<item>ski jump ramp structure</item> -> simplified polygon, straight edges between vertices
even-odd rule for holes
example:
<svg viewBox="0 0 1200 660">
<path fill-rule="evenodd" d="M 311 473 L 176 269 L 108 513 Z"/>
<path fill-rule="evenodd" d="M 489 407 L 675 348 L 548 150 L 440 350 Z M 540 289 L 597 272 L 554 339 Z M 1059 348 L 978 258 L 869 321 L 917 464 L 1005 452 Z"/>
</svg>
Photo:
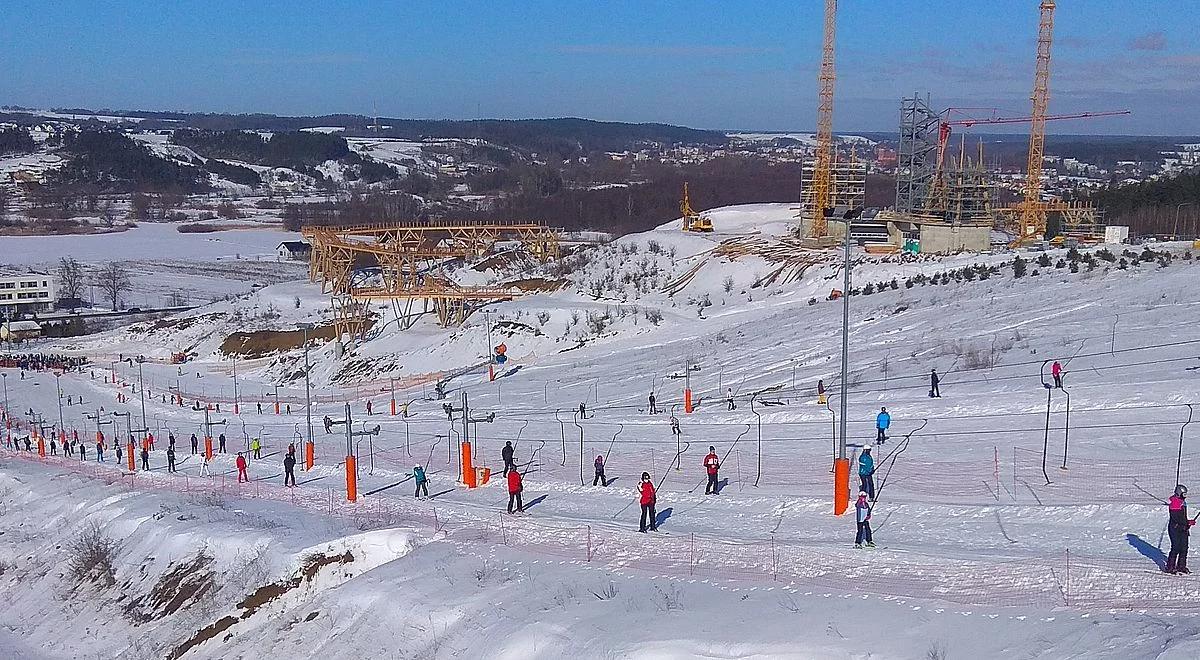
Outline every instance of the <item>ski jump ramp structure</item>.
<svg viewBox="0 0 1200 660">
<path fill-rule="evenodd" d="M 471 222 L 442 220 L 438 221 L 348 226 L 311 226 L 302 228 L 301 233 L 311 244 L 310 281 L 321 284 L 322 292 L 331 295 L 335 330 L 340 338 L 344 333 L 352 339 L 362 338 L 371 326 L 370 302 L 380 300 L 392 302 L 402 323 L 409 328 L 420 315 L 433 311 L 444 328 L 462 324 L 474 309 L 490 301 L 509 300 L 521 294 L 520 290 L 510 287 L 461 285 L 451 279 L 444 270 L 445 265 L 458 260 L 467 261 L 478 259 L 489 253 L 501 242 L 515 243 L 517 249 L 544 263 L 559 257 L 559 234 L 538 222 Z M 378 268 L 377 275 L 369 269 Z"/>
</svg>

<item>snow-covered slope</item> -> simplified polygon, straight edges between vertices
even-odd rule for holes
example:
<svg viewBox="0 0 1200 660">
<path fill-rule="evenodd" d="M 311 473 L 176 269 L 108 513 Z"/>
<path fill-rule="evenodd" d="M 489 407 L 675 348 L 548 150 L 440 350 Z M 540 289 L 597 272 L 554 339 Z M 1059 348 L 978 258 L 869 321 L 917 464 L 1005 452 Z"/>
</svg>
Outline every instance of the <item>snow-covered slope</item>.
<svg viewBox="0 0 1200 660">
<path fill-rule="evenodd" d="M 140 381 L 146 383 L 146 425 L 160 439 L 174 432 L 183 460 L 177 474 L 166 474 L 163 444 L 150 453 L 151 471 L 130 478 L 109 462 L 87 477 L 57 461 L 5 456 L 0 478 L 20 516 L 7 518 L 0 555 L 31 556 L 76 537 L 91 517 L 112 515 L 111 535 L 127 540 L 137 519 L 149 538 L 169 537 L 190 524 L 215 547 L 266 546 L 268 571 L 244 584 L 243 595 L 289 575 L 309 548 L 358 544 L 344 517 L 363 529 L 395 529 L 402 546 L 394 558 L 280 602 L 270 620 L 252 615 L 228 638 L 212 639 L 182 657 L 249 657 L 282 649 L 321 649 L 332 657 L 455 657 L 464 653 L 505 657 L 940 657 L 1015 657 L 1184 658 L 1196 655 L 1200 586 L 1185 576 L 1163 575 L 1165 499 L 1175 484 L 1200 478 L 1188 406 L 1200 403 L 1197 262 L 1180 243 L 1140 261 L 1141 252 L 1023 252 L 1026 274 L 1017 278 L 1013 254 L 904 258 L 855 254 L 847 388 L 848 456 L 853 462 L 876 435 L 875 416 L 885 405 L 893 417 L 888 441 L 876 448 L 875 550 L 853 550 L 854 523 L 831 513 L 835 421 L 840 409 L 841 301 L 825 300 L 843 274 L 833 253 L 770 280 L 788 244 L 786 204 L 713 210 L 714 235 L 683 234 L 675 222 L 571 256 L 564 265 L 452 273 L 472 283 L 559 276 L 567 286 L 497 304 L 451 331 L 426 321 L 401 331 L 383 305 L 377 333 L 341 354 L 331 341 L 310 346 L 316 464 L 291 492 L 280 489 L 282 451 L 307 437 L 303 350 L 297 347 L 237 360 L 217 351 L 228 333 L 327 323 L 331 313 L 316 287 L 298 278 L 159 322 L 39 347 L 90 356 L 93 367 L 63 376 L 6 369 L 11 411 L 32 409 L 53 424 L 58 416 L 57 386 L 84 402 L 63 407 L 64 424 L 87 437 L 99 406 L 119 437 L 141 418 Z M 124 554 L 115 580 L 130 585 L 83 601 L 35 598 L 39 612 L 81 630 L 99 623 L 92 608 L 151 589 L 165 562 L 142 571 L 140 546 Z M 204 430 L 205 410 L 236 450 L 260 437 L 264 456 L 250 465 L 251 485 L 234 492 L 232 453 L 215 457 L 214 479 L 201 478 L 187 438 Z M 236 607 L 237 589 L 228 589 L 218 604 L 165 618 L 154 626 L 155 651 L 176 646 Z M 348 402 L 357 430 L 380 430 L 356 439 L 359 502 L 343 504 L 346 439 L 320 421 L 343 417 Z M 19 595 L 62 592 L 62 579 L 15 559 L 0 581 Z M 493 480 L 477 490 L 459 485 L 457 455 L 465 399 L 477 466 L 491 467 Z M 511 441 L 524 476 L 527 517 L 508 517 L 499 455 Z M 644 470 L 657 485 L 659 534 L 639 535 L 635 486 Z M 78 647 L 20 627 L 1 641 L 69 658 Z M 701 462 L 711 444 L 722 463 L 720 496 L 704 495 Z M 111 622 L 100 647 L 116 653 L 139 628 L 123 620 Z M 186 493 L 223 484 L 232 519 Z M 75 502 L 49 539 L 28 532 L 66 499 Z M 413 501 L 410 471 L 419 462 L 431 474 L 430 500 Z M 485 356 L 503 341 L 509 358 L 489 381 Z M 1065 367 L 1065 389 L 1043 388 L 1055 360 Z M 595 456 L 604 456 L 609 487 L 591 486 Z M 184 366 L 163 363 L 182 346 L 198 356 Z M 941 398 L 928 397 L 930 369 L 941 374 Z M 832 394 L 829 407 L 815 401 L 818 380 Z M 141 365 L 116 360 L 140 354 L 156 359 Z M 185 406 L 169 402 L 168 391 L 183 392 Z M 663 413 L 647 411 L 651 391 Z M 697 408 L 685 413 L 685 386 Z"/>
</svg>

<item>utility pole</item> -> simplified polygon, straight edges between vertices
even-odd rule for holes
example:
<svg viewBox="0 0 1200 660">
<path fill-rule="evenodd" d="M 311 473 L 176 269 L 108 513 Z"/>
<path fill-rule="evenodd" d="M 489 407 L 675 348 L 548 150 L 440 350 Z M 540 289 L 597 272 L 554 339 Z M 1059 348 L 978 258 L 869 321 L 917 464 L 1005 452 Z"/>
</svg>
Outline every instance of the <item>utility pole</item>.
<svg viewBox="0 0 1200 660">
<path fill-rule="evenodd" d="M 495 381 L 494 364 L 495 366 L 494 350 L 492 345 L 491 332 L 490 310 L 484 310 L 484 314 L 487 328 L 487 348 L 488 360 L 489 382 Z"/>
<path fill-rule="evenodd" d="M 232 357 L 233 369 L 232 367 L 234 393 L 233 410 L 235 415 L 240 414 L 239 403 L 239 398 L 236 367 L 237 359 L 236 353 L 232 353 Z"/>
<path fill-rule="evenodd" d="M 143 370 L 142 366 L 145 360 L 144 356 L 138 356 L 137 361 L 139 368 L 139 390 L 141 401 L 141 409 L 143 434 L 148 427 L 146 419 L 145 396 L 143 374 Z"/>
<path fill-rule="evenodd" d="M 845 233 L 844 240 L 844 277 L 842 297 L 843 301 L 843 316 L 840 397 L 840 436 L 838 448 L 838 456 L 835 462 L 835 478 L 834 511 L 835 515 L 843 515 L 849 506 L 849 461 L 847 457 L 847 402 L 848 380 L 848 358 L 849 306 L 851 290 L 851 275 L 852 265 L 850 257 L 851 235 L 851 221 L 861 213 L 861 209 L 850 209 L 843 216 Z"/>
<path fill-rule="evenodd" d="M 357 499 L 357 462 L 355 454 L 355 437 L 379 435 L 380 428 L 377 424 L 374 429 L 355 432 L 352 427 L 352 411 L 350 402 L 345 402 L 345 419 L 332 421 L 332 425 L 345 425 L 346 429 L 347 452 L 345 462 L 346 478 L 347 500 L 355 503 Z"/>
<path fill-rule="evenodd" d="M 62 393 L 60 381 L 62 373 L 57 371 L 55 374 L 58 399 L 59 425 L 59 432 L 65 432 L 65 428 L 63 419 L 62 398 Z"/>
<path fill-rule="evenodd" d="M 305 378 L 306 415 L 307 433 L 307 441 L 311 447 L 313 444 L 313 432 L 311 410 L 311 396 L 310 373 L 311 368 L 309 360 L 308 335 L 308 331 L 311 327 L 311 324 L 305 323 L 300 325 L 303 331 L 304 351 Z"/>
<path fill-rule="evenodd" d="M 205 455 L 207 459 L 211 460 L 212 454 L 212 427 L 219 425 L 226 425 L 227 420 L 213 421 L 210 418 L 210 411 L 207 404 L 204 409 L 204 413 L 205 419 L 204 423 L 205 431 Z"/>
<path fill-rule="evenodd" d="M 6 419 L 9 415 L 9 406 L 7 388 L 7 373 L 0 373 L 0 379 L 3 383 L 4 403 L 4 409 Z"/>
</svg>

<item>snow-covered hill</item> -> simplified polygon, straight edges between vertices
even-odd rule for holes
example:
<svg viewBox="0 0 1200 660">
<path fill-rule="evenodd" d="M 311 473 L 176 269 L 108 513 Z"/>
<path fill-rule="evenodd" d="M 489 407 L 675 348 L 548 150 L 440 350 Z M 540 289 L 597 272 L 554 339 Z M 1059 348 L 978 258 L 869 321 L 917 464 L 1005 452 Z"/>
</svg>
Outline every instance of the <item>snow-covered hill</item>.
<svg viewBox="0 0 1200 660">
<path fill-rule="evenodd" d="M 713 210 L 714 234 L 683 234 L 674 222 L 566 257 L 564 264 L 476 271 L 467 265 L 451 275 L 476 283 L 538 278 L 564 280 L 563 288 L 496 304 L 451 331 L 426 321 L 401 331 L 384 304 L 372 338 L 341 353 L 332 342 L 314 341 L 310 351 L 316 465 L 284 490 L 279 462 L 288 444 L 307 438 L 304 353 L 295 336 L 279 334 L 235 362 L 221 348 L 230 334 L 328 324 L 327 300 L 301 274 L 174 317 L 30 349 L 87 355 L 94 366 L 63 375 L 5 369 L 10 408 L 58 421 L 58 388 L 84 402 L 63 406 L 63 424 L 89 438 L 99 407 L 106 435 L 125 436 L 143 414 L 137 382 L 145 382 L 146 426 L 159 438 L 147 472 L 7 452 L 0 456 L 0 489 L 6 492 L 0 587 L 15 595 L 0 649 L 67 658 L 81 652 L 76 638 L 45 633 L 46 618 L 73 630 L 96 630 L 95 654 L 161 658 L 215 624 L 182 658 L 323 654 L 329 657 L 781 657 L 1186 658 L 1196 656 L 1200 587 L 1187 576 L 1163 575 L 1167 494 L 1200 475 L 1188 407 L 1200 403 L 1197 265 L 1188 245 L 1090 250 L 905 258 L 855 253 L 846 408 L 851 462 L 876 438 L 875 415 L 885 406 L 893 417 L 888 441 L 875 448 L 875 550 L 855 550 L 853 521 L 832 515 L 832 462 L 840 403 L 841 301 L 825 300 L 842 276 L 837 254 L 807 254 L 788 242 L 786 204 Z M 142 623 L 126 612 L 205 547 L 221 580 L 208 596 Z M 76 587 L 57 556 L 95 522 L 117 543 L 112 587 Z M 211 478 L 201 476 L 188 437 L 204 433 L 205 410 L 235 451 L 260 438 L 263 457 L 250 463 L 250 485 L 235 485 L 232 453 L 216 455 Z M 359 502 L 344 503 L 345 438 L 320 420 L 344 416 L 348 402 L 356 431 L 379 427 L 379 435 L 355 437 Z M 477 464 L 493 469 L 491 482 L 475 490 L 457 483 L 464 400 Z M 500 451 L 507 441 L 515 446 L 528 515 L 508 517 Z M 639 534 L 635 486 L 645 470 L 658 488 L 658 534 Z M 720 495 L 703 495 L 703 458 L 711 444 L 722 462 Z M 429 471 L 431 499 L 413 500 L 411 470 L 418 462 Z M 510 359 L 489 381 L 485 356 L 503 341 Z M 166 434 L 178 438 L 179 473 L 165 473 Z M 304 575 L 304 566 L 347 551 L 355 558 Z M 591 485 L 595 456 L 604 456 L 609 487 Z M 1065 368 L 1064 389 L 1045 388 L 1054 360 Z M 186 349 L 197 357 L 184 365 L 165 364 L 169 353 Z M 930 369 L 941 374 L 941 398 L 928 396 Z M 828 406 L 817 404 L 817 381 L 832 395 Z M 687 385 L 697 409 L 685 413 Z"/>
</svg>

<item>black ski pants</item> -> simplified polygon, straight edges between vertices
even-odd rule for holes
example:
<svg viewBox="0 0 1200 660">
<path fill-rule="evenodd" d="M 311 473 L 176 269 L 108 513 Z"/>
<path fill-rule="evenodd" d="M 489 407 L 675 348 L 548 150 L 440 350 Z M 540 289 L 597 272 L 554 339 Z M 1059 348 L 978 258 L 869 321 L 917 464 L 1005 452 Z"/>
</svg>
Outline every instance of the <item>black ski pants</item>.
<svg viewBox="0 0 1200 660">
<path fill-rule="evenodd" d="M 718 494 L 718 473 L 714 471 L 707 474 L 707 481 L 705 494 Z"/>
<path fill-rule="evenodd" d="M 657 531 L 656 512 L 655 503 L 641 504 L 640 532 L 646 532 L 648 523 L 650 530 Z"/>
<path fill-rule="evenodd" d="M 1167 566 L 1168 570 L 1181 568 L 1186 568 L 1186 562 L 1188 549 L 1189 531 L 1186 527 L 1181 527 L 1174 525 L 1168 525 L 1168 533 L 1171 546 L 1167 561 Z"/>
<path fill-rule="evenodd" d="M 518 513 L 523 511 L 523 506 L 520 492 L 509 494 L 508 509 L 507 507 L 508 513 L 514 513 L 514 502 Z"/>
</svg>

